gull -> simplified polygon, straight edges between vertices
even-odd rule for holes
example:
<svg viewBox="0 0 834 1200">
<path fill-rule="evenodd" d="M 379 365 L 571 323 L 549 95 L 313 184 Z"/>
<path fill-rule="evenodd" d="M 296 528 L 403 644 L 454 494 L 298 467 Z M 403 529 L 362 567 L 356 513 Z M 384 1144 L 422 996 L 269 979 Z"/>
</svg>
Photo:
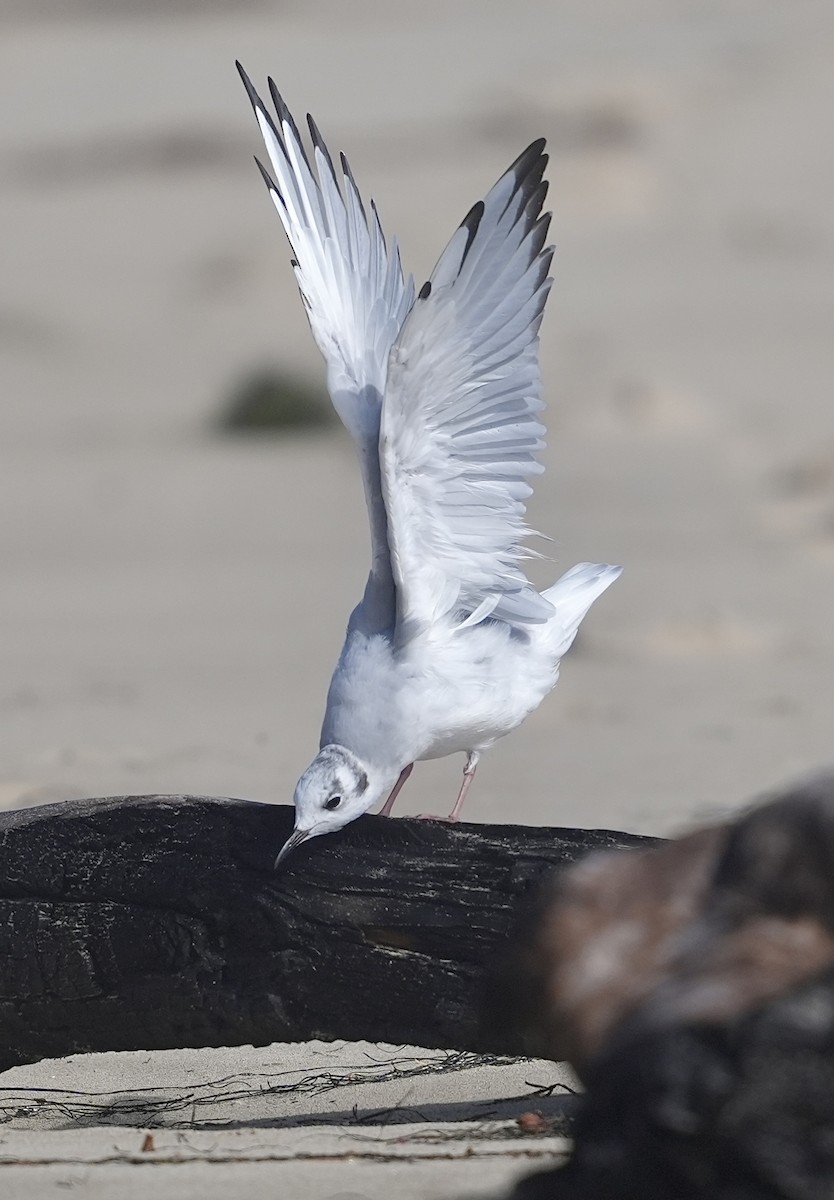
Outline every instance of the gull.
<svg viewBox="0 0 834 1200">
<path fill-rule="evenodd" d="M 307 116 L 313 155 L 309 158 L 295 121 L 270 78 L 273 116 L 238 63 L 273 171 L 257 163 L 291 246 L 293 269 L 314 338 L 325 360 L 331 401 L 357 447 L 370 524 L 371 568 L 362 598 L 349 617 L 344 645 L 330 683 L 318 754 L 296 783 L 294 831 L 278 855 L 276 865 L 305 840 L 340 829 L 387 797 L 381 812 L 388 815 L 415 762 L 461 752 L 466 755 L 462 784 L 448 820 L 457 821 L 482 753 L 534 711 L 557 682 L 560 662 L 592 602 L 620 575 L 621 567 L 580 563 L 540 595 L 524 574 L 525 507 L 543 443 L 537 337 L 550 284 L 551 247 L 545 246 L 551 215 L 541 213 L 546 193 L 544 139 L 533 142 L 467 214 L 420 291 L 403 272 L 396 240 L 387 245 L 374 201 L 366 208 L 344 154 L 336 167 L 313 119 Z"/>
</svg>

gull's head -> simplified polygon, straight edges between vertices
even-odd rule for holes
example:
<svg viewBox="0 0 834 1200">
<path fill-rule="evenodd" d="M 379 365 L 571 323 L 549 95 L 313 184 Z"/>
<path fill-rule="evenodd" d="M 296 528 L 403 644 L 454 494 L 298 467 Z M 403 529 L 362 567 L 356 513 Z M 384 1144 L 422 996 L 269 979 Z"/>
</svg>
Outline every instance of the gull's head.
<svg viewBox="0 0 834 1200">
<path fill-rule="evenodd" d="M 324 746 L 301 776 L 295 788 L 294 801 L 296 813 L 294 831 L 276 858 L 276 866 L 297 846 L 311 838 L 336 831 L 366 812 L 377 802 L 383 788 L 374 784 L 373 772 L 351 750 L 336 744 Z"/>
</svg>

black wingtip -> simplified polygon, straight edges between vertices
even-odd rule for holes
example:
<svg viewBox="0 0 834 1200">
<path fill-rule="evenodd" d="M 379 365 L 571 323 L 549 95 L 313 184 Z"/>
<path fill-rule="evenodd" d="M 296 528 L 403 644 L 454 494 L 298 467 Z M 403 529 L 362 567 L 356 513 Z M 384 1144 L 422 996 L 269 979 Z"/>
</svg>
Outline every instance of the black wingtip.
<svg viewBox="0 0 834 1200">
<path fill-rule="evenodd" d="M 549 211 L 538 215 L 529 234 L 530 263 L 542 253 L 548 234 L 552 216 Z M 553 248 L 549 247 L 551 254 Z"/>
<path fill-rule="evenodd" d="M 263 102 L 262 102 L 248 75 L 240 62 L 237 59 L 235 64 L 250 101 L 254 108 L 264 109 Z"/>
<path fill-rule="evenodd" d="M 295 142 L 309 170 L 310 165 L 298 127 L 293 117 L 273 79 L 268 77 L 268 86 L 280 123 L 287 126 L 291 129 Z"/>
<path fill-rule="evenodd" d="M 529 199 L 541 184 L 548 161 L 548 155 L 543 152 L 546 143 L 544 138 L 539 138 L 530 144 L 516 159 L 510 166 L 503 177 L 512 176 L 515 182 L 513 197 L 521 193 L 525 208 Z"/>
<path fill-rule="evenodd" d="M 528 185 L 526 180 L 520 190 L 523 204 L 523 208 L 527 221 L 531 224 L 536 221 L 542 210 L 547 194 L 549 186 L 547 181 L 542 180 L 537 183 Z"/>
<path fill-rule="evenodd" d="M 262 114 L 280 145 L 284 148 L 284 140 L 272 117 L 241 64 L 236 61 L 236 65 L 257 119 L 258 113 Z"/>
<path fill-rule="evenodd" d="M 546 142 L 546 138 L 542 137 L 533 141 L 517 158 L 511 165 L 508 171 L 513 172 L 520 178 L 524 177 L 539 159 L 544 158 L 546 166 L 547 157 L 544 153 Z"/>
<path fill-rule="evenodd" d="M 279 119 L 282 123 L 286 122 L 291 127 L 298 138 L 298 131 L 289 109 L 286 104 L 272 77 L 268 77 L 267 83 L 269 91 Z"/>
<path fill-rule="evenodd" d="M 340 151 L 340 161 L 345 178 L 349 181 L 355 198 L 358 203 L 363 220 L 367 221 L 367 218 L 363 201 L 348 161 L 344 153 Z"/>
<path fill-rule="evenodd" d="M 472 207 L 462 221 L 460 228 L 466 228 L 468 236 L 466 245 L 461 260 L 461 266 L 463 265 L 470 250 L 478 229 L 485 210 L 485 206 L 483 201 L 479 200 Z"/>
<path fill-rule="evenodd" d="M 331 156 L 313 116 L 307 112 L 307 124 L 314 149 L 318 150 L 322 155 L 334 180 L 336 179 L 336 174 L 333 162 Z"/>
<path fill-rule="evenodd" d="M 271 176 L 256 155 L 254 159 L 262 178 L 270 193 L 274 193 L 280 197 L 280 193 L 278 188 Z"/>
<path fill-rule="evenodd" d="M 272 77 L 268 75 L 267 80 L 267 86 L 274 105 L 278 114 L 279 118 L 283 118 L 288 111 L 282 96 L 278 89 Z"/>
<path fill-rule="evenodd" d="M 371 197 L 369 203 L 370 208 L 373 214 L 376 227 L 383 246 L 387 253 L 388 245 L 378 212 L 377 206 L 373 197 Z"/>
</svg>

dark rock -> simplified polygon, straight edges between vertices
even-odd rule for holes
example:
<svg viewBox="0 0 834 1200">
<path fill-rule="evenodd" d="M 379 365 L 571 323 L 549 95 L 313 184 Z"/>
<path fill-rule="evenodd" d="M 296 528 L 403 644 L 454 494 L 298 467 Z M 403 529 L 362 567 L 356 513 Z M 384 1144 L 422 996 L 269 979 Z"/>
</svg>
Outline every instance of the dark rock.
<svg viewBox="0 0 834 1200">
<path fill-rule="evenodd" d="M 834 1195 L 834 778 L 827 775 L 745 815 L 735 823 L 644 851 L 594 855 L 549 884 L 515 937 L 516 948 L 503 968 L 500 1015 L 519 1005 L 527 1043 L 556 1058 L 567 1050 L 588 1088 L 577 1122 L 575 1151 L 568 1167 L 529 1178 L 515 1191 L 516 1200 L 815 1200 Z"/>
<path fill-rule="evenodd" d="M 834 1195 L 834 968 L 804 984 L 718 1022 L 680 1022 L 619 1041 L 596 1060 L 588 1075 L 589 1093 L 575 1125 L 575 1152 L 567 1168 L 535 1175 L 518 1186 L 513 1200 L 820 1200 Z"/>
</svg>

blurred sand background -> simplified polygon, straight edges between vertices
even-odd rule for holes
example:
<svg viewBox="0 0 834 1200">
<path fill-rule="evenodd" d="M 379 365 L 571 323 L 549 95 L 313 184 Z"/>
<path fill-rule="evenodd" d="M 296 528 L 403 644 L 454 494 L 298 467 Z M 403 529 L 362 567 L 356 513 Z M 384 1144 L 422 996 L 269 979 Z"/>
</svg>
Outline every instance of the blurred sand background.
<svg viewBox="0 0 834 1200">
<path fill-rule="evenodd" d="M 81 795 L 184 791 L 288 802 L 296 776 L 314 753 L 328 677 L 367 567 L 367 530 L 351 445 L 339 431 L 248 440 L 217 435 L 216 420 L 236 388 L 264 366 L 323 378 L 290 271 L 285 240 L 250 159 L 260 142 L 232 62 L 239 56 L 258 85 L 270 71 L 297 112 L 312 110 L 332 147 L 345 147 L 365 195 L 374 195 L 419 282 L 463 214 L 533 137 L 547 135 L 557 258 L 542 347 L 550 442 L 530 521 L 555 538 L 534 577 L 543 585 L 581 558 L 623 562 L 626 574 L 592 611 L 553 698 L 485 759 L 467 808 L 468 818 L 672 831 L 831 760 L 834 687 L 834 346 L 833 8 L 829 0 L 424 1 L 0 0 L 0 803 L 10 807 Z M 342 1070 L 350 1085 L 386 1052 L 377 1046 L 298 1047 L 96 1055 L 22 1067 L 3 1076 L 3 1182 L 22 1200 L 70 1187 L 90 1196 L 274 1196 L 276 1181 L 293 1195 L 439 1197 L 493 1193 L 561 1150 L 556 1138 L 518 1146 L 511 1099 L 560 1077 L 557 1067 L 474 1067 L 455 1076 L 328 1092 L 323 1100 L 281 1100 L 282 1080 Z M 402 811 L 445 810 L 456 792 L 461 762 L 422 765 L 402 797 Z"/>
<path fill-rule="evenodd" d="M 555 539 L 533 574 L 542 586 L 581 558 L 624 563 L 625 575 L 593 609 L 552 699 L 485 759 L 467 807 L 469 820 L 607 826 L 665 833 L 831 760 L 834 689 L 834 291 L 834 9 L 829 0 L 703 0 L 372 2 L 0 0 L 0 664 L 0 802 L 8 807 L 84 795 L 183 791 L 289 802 L 296 777 L 315 751 L 328 677 L 367 568 L 367 531 L 352 448 L 340 431 L 250 440 L 217 436 L 212 425 L 236 385 L 265 365 L 323 378 L 292 278 L 284 237 L 250 159 L 260 140 L 232 63 L 239 56 L 258 85 L 272 72 L 293 109 L 313 112 L 333 150 L 342 147 L 420 282 L 463 214 L 535 135 L 549 138 L 556 281 L 542 333 L 549 445 L 530 519 Z M 445 811 L 456 793 L 462 760 L 421 766 L 403 797 L 402 812 Z"/>
</svg>

